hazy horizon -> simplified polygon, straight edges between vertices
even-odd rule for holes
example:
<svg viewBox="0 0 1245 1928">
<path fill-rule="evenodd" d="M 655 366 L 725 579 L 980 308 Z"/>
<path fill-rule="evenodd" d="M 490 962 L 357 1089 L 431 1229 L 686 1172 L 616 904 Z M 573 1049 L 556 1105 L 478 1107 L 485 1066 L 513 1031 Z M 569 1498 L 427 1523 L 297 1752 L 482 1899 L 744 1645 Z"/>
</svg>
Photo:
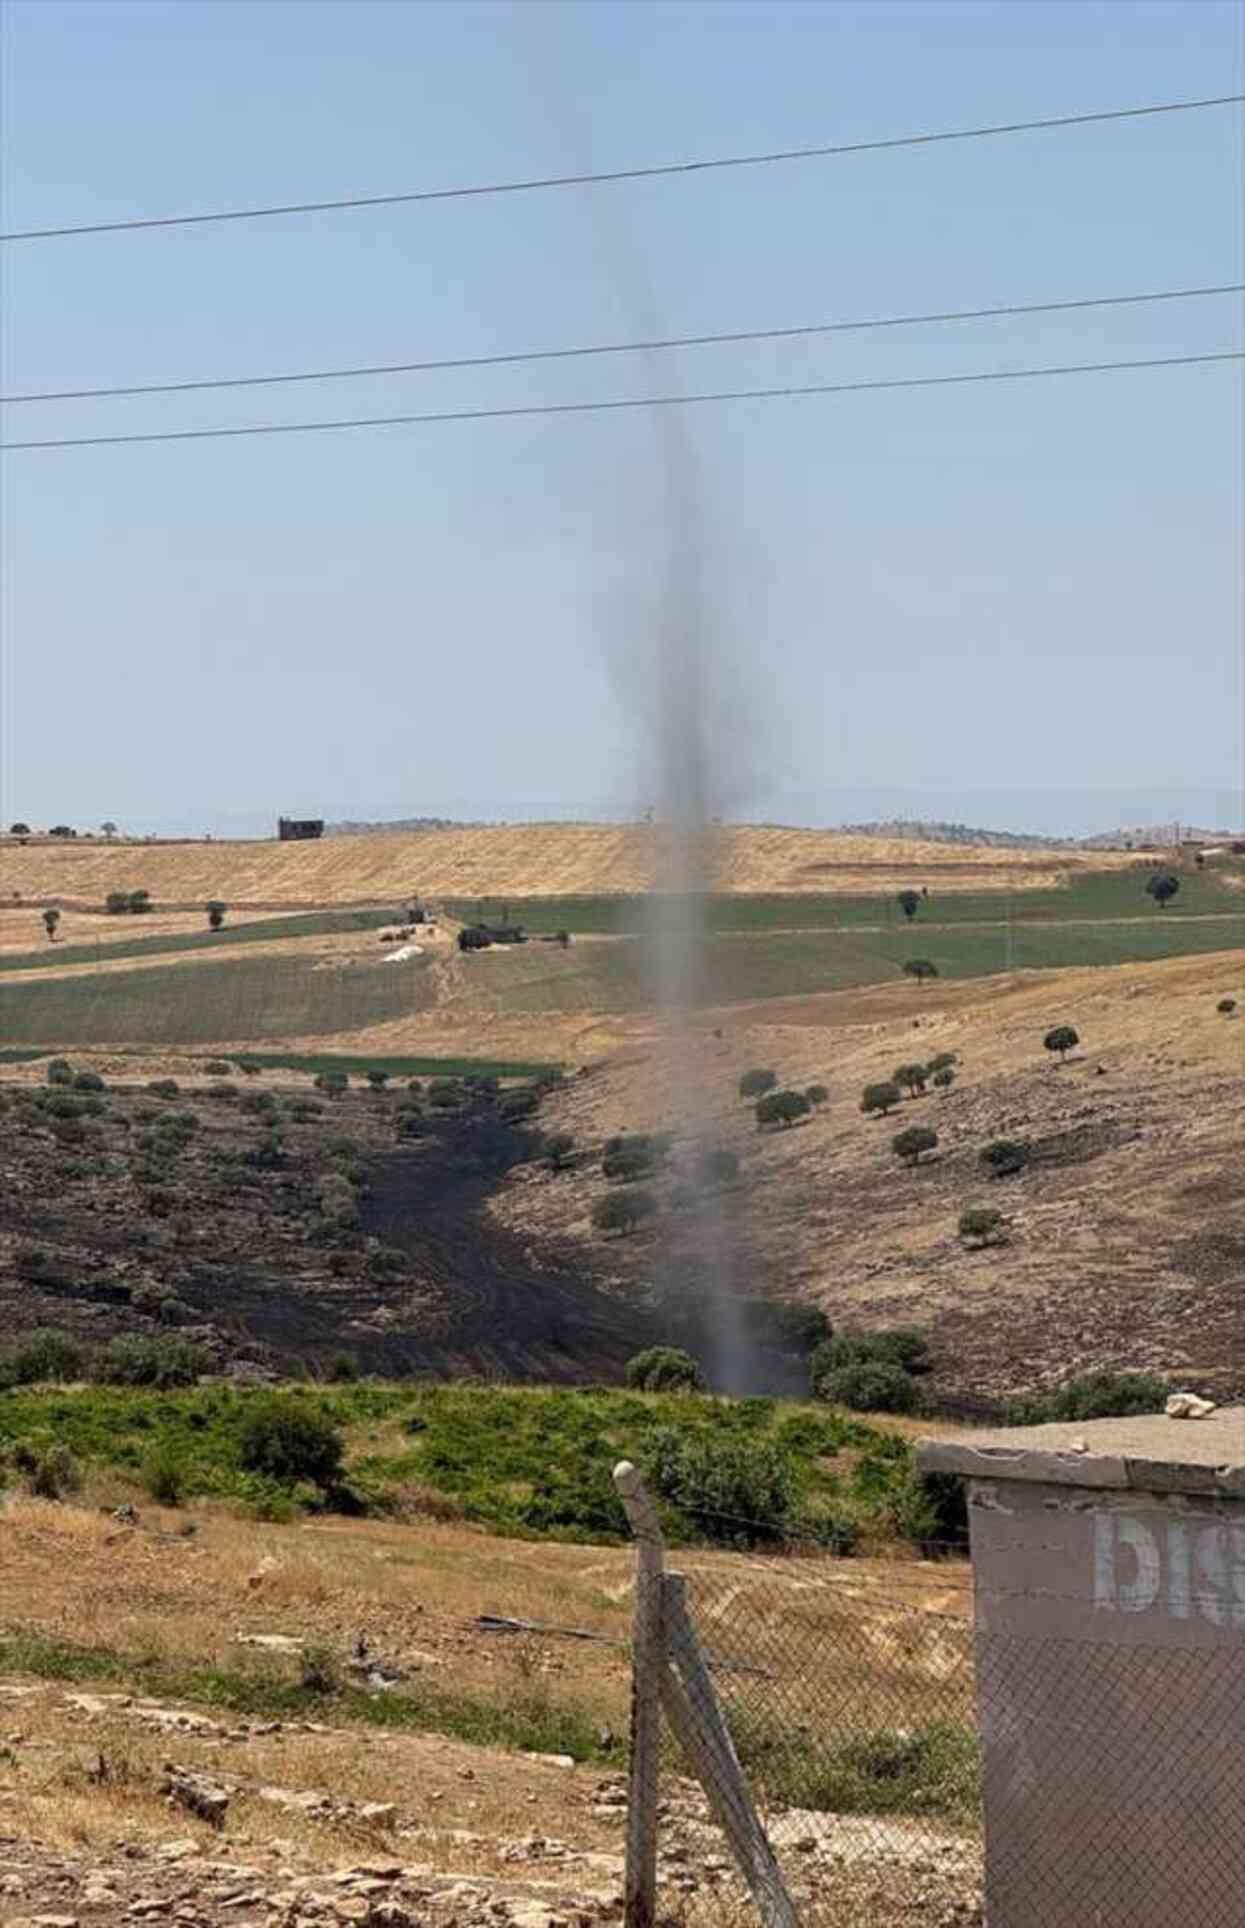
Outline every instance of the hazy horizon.
<svg viewBox="0 0 1245 1928">
<path fill-rule="evenodd" d="M 641 409 L 233 440 L 7 452 L 0 469 L 0 817 L 264 831 L 279 813 L 343 817 L 629 815 L 653 800 L 656 721 L 632 696 L 655 640 L 663 528 L 656 414 Z M 1069 836 L 1176 817 L 1240 820 L 1245 773 L 1245 426 L 1241 364 L 1221 363 L 683 408 L 676 416 L 705 489 L 711 637 L 736 692 L 713 755 L 730 763 L 732 816 L 825 822 L 905 814 Z M 1220 95 L 1240 85 L 1243 12 L 1232 0 L 870 0 L 733 0 L 303 4 L 301 0 L 8 0 L 0 15 L 5 229 L 110 220 L 711 158 Z M 1245 280 L 1240 108 L 1218 109 L 578 189 L 7 244 L 2 314 L 4 395 L 513 352 L 1235 284 Z M 664 351 L 232 391 L 8 404 L 6 441 L 586 402 L 766 386 L 880 382 L 1239 350 L 1242 300 L 1229 295 Z"/>
</svg>

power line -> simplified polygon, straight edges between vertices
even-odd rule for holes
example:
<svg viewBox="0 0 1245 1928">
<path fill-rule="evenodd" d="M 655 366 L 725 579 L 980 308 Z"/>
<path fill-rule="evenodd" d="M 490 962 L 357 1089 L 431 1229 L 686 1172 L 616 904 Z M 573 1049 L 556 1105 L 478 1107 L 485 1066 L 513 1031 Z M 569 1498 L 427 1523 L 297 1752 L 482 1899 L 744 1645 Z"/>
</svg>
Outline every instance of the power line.
<svg viewBox="0 0 1245 1928">
<path fill-rule="evenodd" d="M 818 324 L 702 334 L 661 339 L 343 367 L 259 375 L 29 392 L 0 396 L 0 405 L 196 392 L 421 372 L 443 371 L 635 353 L 678 348 L 736 344 L 912 326 L 1165 302 L 1245 292 L 1245 282 L 1120 295 L 836 321 Z"/>
<path fill-rule="evenodd" d="M 967 385 L 1126 370 L 1141 370 L 1245 360 L 1245 350 L 932 376 L 663 395 L 309 421 L 2 442 L 0 452 L 232 438 L 409 425 L 436 425 L 469 421 L 587 414 L 644 408 Z"/>
<path fill-rule="evenodd" d="M 146 229 L 176 227 L 547 190 L 766 165 L 1128 120 L 1240 104 L 1245 95 L 1240 94 L 1156 103 L 1118 109 L 900 136 L 627 168 L 603 172 L 558 175 L 474 185 L 219 210 L 187 215 L 148 217 L 21 230 L 0 234 L 0 242 L 27 241 Z"/>
</svg>

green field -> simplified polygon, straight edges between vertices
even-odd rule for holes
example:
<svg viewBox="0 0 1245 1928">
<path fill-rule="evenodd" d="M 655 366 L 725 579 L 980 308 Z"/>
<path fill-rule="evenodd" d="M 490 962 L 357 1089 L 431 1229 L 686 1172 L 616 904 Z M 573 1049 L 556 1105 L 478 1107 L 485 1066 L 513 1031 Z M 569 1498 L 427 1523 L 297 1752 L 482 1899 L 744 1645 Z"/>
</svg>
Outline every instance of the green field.
<svg viewBox="0 0 1245 1928">
<path fill-rule="evenodd" d="M 393 1077 L 443 1077 L 515 1079 L 535 1079 L 558 1073 L 561 1068 L 552 1062 L 416 1055 L 364 1056 L 332 1052 L 307 1054 L 272 1052 L 247 1052 L 236 1057 L 236 1063 L 264 1070 L 283 1069 L 316 1074 L 326 1071 L 343 1070 L 349 1074 L 363 1076 L 370 1070 L 383 1070 Z"/>
<path fill-rule="evenodd" d="M 426 1008 L 432 991 L 425 959 L 394 968 L 379 961 L 329 967 L 295 955 L 235 956 L 210 964 L 95 973 L 6 985 L 0 991 L 0 1034 L 8 1047 L 122 1044 L 179 1046 L 344 1034 Z M 1245 908 L 1230 913 L 1181 917 L 1170 912 L 1134 922 L 1122 915 L 1097 922 L 922 923 L 911 928 L 717 932 L 706 939 L 699 1002 L 708 1007 L 897 982 L 906 959 L 930 958 L 943 979 L 971 978 L 1018 970 L 1117 965 L 1245 947 Z M 652 1004 L 655 993 L 653 954 L 646 940 L 633 936 L 561 947 L 537 944 L 471 954 L 462 959 L 462 1003 L 483 1014 L 628 1012 Z"/>
<path fill-rule="evenodd" d="M 1081 873 L 1055 888 L 940 892 L 934 887 L 917 912 L 913 925 L 1015 922 L 1067 919 L 1113 920 L 1138 917 L 1171 920 L 1209 914 L 1241 914 L 1245 909 L 1245 862 L 1221 869 L 1180 872 L 1181 891 L 1162 912 L 1144 890 L 1149 871 L 1106 871 Z M 712 932 L 759 932 L 779 930 L 848 930 L 861 927 L 903 927 L 906 921 L 893 892 L 883 893 L 786 895 L 774 894 L 708 896 L 695 901 L 704 927 Z M 600 896 L 449 900 L 447 914 L 466 922 L 501 922 L 503 914 L 537 936 L 565 930 L 587 934 L 634 934 L 643 932 L 651 915 L 650 900 L 642 896 Z"/>
<path fill-rule="evenodd" d="M 342 910 L 267 918 L 237 925 L 226 925 L 221 933 L 204 930 L 177 934 L 165 934 L 55 946 L 19 953 L 0 953 L 0 974 L 46 969 L 50 962 L 58 966 L 106 962 L 283 939 L 295 939 L 376 929 L 395 923 L 393 910 Z"/>
<path fill-rule="evenodd" d="M 0 1034 L 8 1044 L 74 1046 L 93 1044 L 204 1045 L 220 1041 L 347 1033 L 424 1008 L 430 983 L 420 960 L 392 967 L 382 963 L 355 964 L 344 968 L 317 968 L 314 959 L 271 955 L 260 958 L 230 958 L 219 963 L 84 974 L 0 988 Z"/>
</svg>

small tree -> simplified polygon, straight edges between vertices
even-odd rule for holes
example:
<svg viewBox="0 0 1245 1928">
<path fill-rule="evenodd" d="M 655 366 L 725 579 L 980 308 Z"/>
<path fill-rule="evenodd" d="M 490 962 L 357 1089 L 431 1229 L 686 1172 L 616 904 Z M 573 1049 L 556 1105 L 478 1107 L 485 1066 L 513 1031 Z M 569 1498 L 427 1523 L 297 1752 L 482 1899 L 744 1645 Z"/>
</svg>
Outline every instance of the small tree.
<svg viewBox="0 0 1245 1928">
<path fill-rule="evenodd" d="M 377 1093 L 383 1091 L 389 1080 L 389 1074 L 387 1070 L 377 1067 L 368 1068 L 366 1076 L 370 1088 Z"/>
<path fill-rule="evenodd" d="M 703 1185 L 712 1186 L 732 1183 L 738 1178 L 739 1162 L 736 1152 L 726 1148 L 715 1148 L 703 1152 L 698 1161 L 698 1175 Z"/>
<path fill-rule="evenodd" d="M 867 1114 L 885 1116 L 897 1105 L 901 1102 L 901 1092 L 899 1086 L 891 1080 L 870 1083 L 864 1089 L 861 1100 L 861 1110 Z"/>
<path fill-rule="evenodd" d="M 658 1202 L 655 1194 L 639 1187 L 628 1187 L 610 1193 L 596 1203 L 592 1213 L 592 1223 L 599 1232 L 629 1236 L 641 1222 L 657 1214 Z"/>
<path fill-rule="evenodd" d="M 758 1129 L 764 1129 L 776 1124 L 785 1128 L 809 1114 L 812 1107 L 803 1093 L 791 1090 L 769 1092 L 757 1102 L 755 1109 Z"/>
<path fill-rule="evenodd" d="M 772 1069 L 755 1068 L 744 1072 L 739 1081 L 738 1092 L 742 1099 L 756 1099 L 773 1090 L 777 1084 L 777 1075 Z"/>
<path fill-rule="evenodd" d="M 925 1152 L 933 1150 L 938 1142 L 938 1133 L 931 1128 L 924 1126 L 911 1126 L 900 1132 L 892 1140 L 892 1151 L 914 1167 Z"/>
<path fill-rule="evenodd" d="M 210 928 L 214 931 L 219 930 L 223 925 L 227 909 L 226 903 L 215 900 L 205 905 Z"/>
<path fill-rule="evenodd" d="M 49 941 L 55 941 L 57 928 L 61 917 L 60 909 L 48 908 L 42 913 L 42 919 Z"/>
<path fill-rule="evenodd" d="M 1158 871 L 1151 876 L 1145 886 L 1147 893 L 1151 895 L 1161 909 L 1165 909 L 1168 902 L 1176 896 L 1180 888 L 1180 879 L 1174 873 L 1167 871 Z"/>
<path fill-rule="evenodd" d="M 566 1132 L 551 1133 L 545 1142 L 544 1149 L 550 1169 L 556 1172 L 564 1170 L 569 1162 L 575 1143 L 574 1135 Z"/>
<path fill-rule="evenodd" d="M 932 1083 L 946 1095 L 956 1078 L 956 1071 L 951 1066 L 943 1066 L 932 1073 Z"/>
<path fill-rule="evenodd" d="M 906 961 L 902 967 L 904 974 L 912 977 L 923 983 L 927 980 L 937 978 L 939 974 L 937 967 L 931 960 L 918 958 Z"/>
<path fill-rule="evenodd" d="M 132 914 L 139 915 L 149 912 L 151 908 L 150 893 L 145 889 L 138 889 L 130 892 L 129 897 L 129 907 Z"/>
<path fill-rule="evenodd" d="M 1028 1147 L 1020 1142 L 1007 1140 L 997 1140 L 984 1147 L 979 1157 L 991 1177 L 998 1178 L 1022 1172 L 1029 1161 Z"/>
<path fill-rule="evenodd" d="M 1079 1034 L 1075 1028 L 1069 1025 L 1060 1025 L 1053 1028 L 1046 1033 L 1043 1040 L 1045 1048 L 1049 1051 L 1058 1053 L 1062 1064 L 1066 1059 L 1067 1053 L 1080 1043 Z"/>
<path fill-rule="evenodd" d="M 931 1075 L 948 1068 L 954 1067 L 958 1062 L 958 1055 L 953 1052 L 940 1052 L 930 1059 L 927 1068 Z"/>
<path fill-rule="evenodd" d="M 317 1074 L 314 1080 L 315 1087 L 334 1099 L 339 1098 L 347 1089 L 349 1082 L 348 1074 L 341 1069 L 324 1070 Z"/>
<path fill-rule="evenodd" d="M 814 1083 L 805 1089 L 804 1095 L 813 1107 L 820 1108 L 828 1102 L 829 1090 L 824 1084 Z"/>
<path fill-rule="evenodd" d="M 916 1062 L 899 1065 L 892 1075 L 893 1082 L 909 1092 L 910 1096 L 923 1095 L 928 1081 L 928 1073 L 925 1065 Z"/>
<path fill-rule="evenodd" d="M 333 1484 L 340 1475 L 343 1449 L 342 1438 L 333 1420 L 293 1394 L 267 1394 L 255 1400 L 243 1417 L 239 1437 L 239 1456 L 243 1469 L 282 1482 L 310 1481 L 323 1487 Z"/>
<path fill-rule="evenodd" d="M 1232 1017 L 1237 1009 L 1237 1001 L 1231 997 L 1226 997 L 1219 1000 L 1216 1008 L 1219 1013 L 1226 1017 Z"/>
<path fill-rule="evenodd" d="M 71 1086 L 74 1075 L 71 1064 L 66 1060 L 58 1057 L 49 1060 L 46 1070 L 47 1084 L 55 1086 Z"/>
<path fill-rule="evenodd" d="M 960 1215 L 957 1228 L 958 1235 L 962 1241 L 980 1246 L 1002 1242 L 1005 1236 L 1005 1220 L 1002 1212 L 993 1208 L 978 1206 L 966 1208 Z"/>
<path fill-rule="evenodd" d="M 913 920 L 919 907 L 921 899 L 917 891 L 911 888 L 900 891 L 897 895 L 897 900 L 907 920 Z"/>
<path fill-rule="evenodd" d="M 692 1392 L 703 1390 L 705 1383 L 703 1372 L 695 1359 L 684 1349 L 660 1345 L 644 1349 L 629 1360 L 626 1367 L 626 1383 L 634 1389 L 655 1392 L 687 1391 Z"/>
<path fill-rule="evenodd" d="M 107 837 L 113 837 L 117 834 L 118 828 L 117 824 L 111 820 L 107 820 L 102 823 L 100 827 L 103 834 Z"/>
<path fill-rule="evenodd" d="M 11 824 L 9 834 L 15 837 L 28 837 L 32 834 L 30 826 L 24 822 L 19 821 Z"/>
</svg>

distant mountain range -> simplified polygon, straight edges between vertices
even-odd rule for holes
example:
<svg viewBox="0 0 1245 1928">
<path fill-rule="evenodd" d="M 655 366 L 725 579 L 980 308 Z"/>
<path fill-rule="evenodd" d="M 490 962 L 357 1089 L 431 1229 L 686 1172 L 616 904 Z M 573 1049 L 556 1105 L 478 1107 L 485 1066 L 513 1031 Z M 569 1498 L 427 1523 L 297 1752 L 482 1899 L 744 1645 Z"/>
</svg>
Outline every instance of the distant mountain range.
<svg viewBox="0 0 1245 1928">
<path fill-rule="evenodd" d="M 1080 848 L 1085 849 L 1170 848 L 1180 839 L 1208 844 L 1239 839 L 1243 833 L 1168 822 L 1156 825 L 1128 827 L 1079 838 L 988 829 L 964 823 L 921 819 L 895 818 L 835 826 L 846 834 L 955 845 L 1030 850 Z M 495 827 L 501 819 L 463 819 L 431 816 L 389 820 L 347 820 L 325 824 L 326 835 L 358 835 L 388 832 L 414 832 Z"/>
<path fill-rule="evenodd" d="M 410 832 L 489 827 L 481 820 L 473 821 L 436 817 L 421 817 L 393 820 L 357 821 L 353 820 L 325 823 L 325 835 L 359 835 L 386 832 Z"/>
<path fill-rule="evenodd" d="M 949 844 L 1032 849 L 1067 847 L 1066 840 L 1043 835 L 985 829 L 960 823 L 919 820 L 892 819 L 839 826 L 845 833 Z"/>
</svg>

